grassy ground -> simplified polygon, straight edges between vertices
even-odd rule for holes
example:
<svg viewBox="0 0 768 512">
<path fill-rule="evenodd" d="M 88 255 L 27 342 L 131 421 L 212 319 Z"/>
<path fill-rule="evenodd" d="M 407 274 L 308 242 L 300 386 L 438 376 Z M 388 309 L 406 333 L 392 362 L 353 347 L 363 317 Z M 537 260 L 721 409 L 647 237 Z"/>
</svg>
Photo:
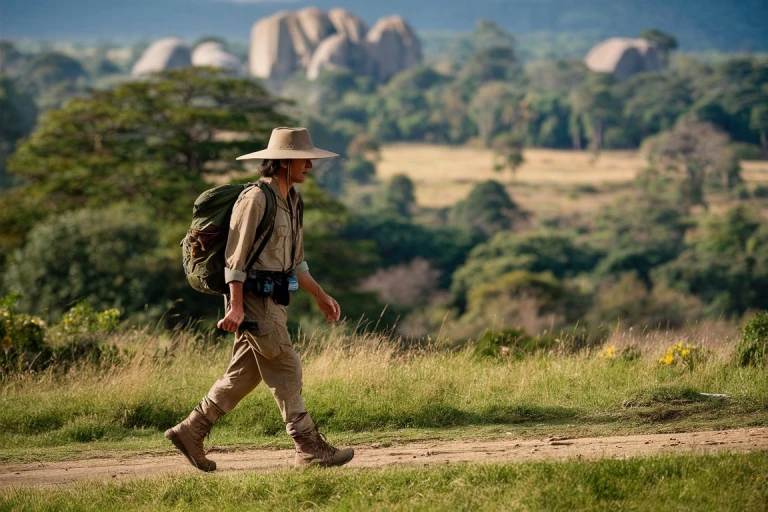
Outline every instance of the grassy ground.
<svg viewBox="0 0 768 512">
<path fill-rule="evenodd" d="M 298 510 L 302 509 L 365 510 L 678 510 L 756 511 L 768 510 L 768 452 L 748 454 L 707 456 L 673 456 L 619 460 L 516 463 L 485 465 L 456 465 L 420 468 L 412 466 L 373 470 L 290 470 L 267 474 L 203 475 L 184 477 L 167 477 L 120 483 L 86 483 L 71 488 L 50 490 L 13 489 L 0 492 L 0 510 L 108 510 L 129 508 L 140 510 Z"/>
<path fill-rule="evenodd" d="M 760 368 L 738 368 L 729 363 L 730 347 L 718 344 L 708 359 L 692 369 L 662 366 L 656 360 L 665 347 L 678 340 L 670 333 L 664 342 L 657 335 L 639 337 L 635 341 L 646 353 L 640 360 L 602 359 L 591 353 L 572 355 L 542 354 L 518 360 L 477 359 L 468 351 L 450 351 L 431 348 L 403 352 L 387 338 L 330 335 L 326 338 L 315 338 L 304 351 L 305 399 L 316 422 L 337 441 L 358 443 L 501 435 L 507 432 L 524 437 L 556 434 L 591 435 L 688 430 L 763 425 L 768 424 L 768 381 Z M 65 374 L 51 372 L 3 378 L 0 402 L 0 462 L 23 461 L 93 456 L 94 450 L 171 450 L 161 433 L 184 417 L 227 366 L 229 347 L 205 344 L 187 331 L 169 339 L 134 330 L 112 340 L 120 345 L 142 347 L 131 361 L 113 368 L 82 367 Z M 254 445 L 287 447 L 289 442 L 272 398 L 262 385 L 219 423 L 209 441 L 218 446 Z M 730 399 L 704 398 L 699 392 L 726 393 Z"/>
</svg>

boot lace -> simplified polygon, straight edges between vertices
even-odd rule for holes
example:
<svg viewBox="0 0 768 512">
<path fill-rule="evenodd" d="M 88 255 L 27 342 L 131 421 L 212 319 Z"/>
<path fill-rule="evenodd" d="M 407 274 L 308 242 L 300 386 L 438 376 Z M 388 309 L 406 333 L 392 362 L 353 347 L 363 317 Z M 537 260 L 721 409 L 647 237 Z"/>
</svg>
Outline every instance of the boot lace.
<svg viewBox="0 0 768 512">
<path fill-rule="evenodd" d="M 322 433 L 315 429 L 314 433 L 315 435 L 313 439 L 313 447 L 316 454 L 323 458 L 326 458 L 334 456 L 338 450 L 327 442 L 327 437 Z"/>
</svg>

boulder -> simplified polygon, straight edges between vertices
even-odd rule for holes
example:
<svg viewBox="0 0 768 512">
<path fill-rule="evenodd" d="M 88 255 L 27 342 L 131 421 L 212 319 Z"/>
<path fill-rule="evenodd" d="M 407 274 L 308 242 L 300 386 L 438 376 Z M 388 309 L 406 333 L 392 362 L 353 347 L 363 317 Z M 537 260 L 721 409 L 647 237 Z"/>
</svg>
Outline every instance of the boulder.
<svg viewBox="0 0 768 512">
<path fill-rule="evenodd" d="M 303 68 L 303 60 L 309 61 L 310 45 L 295 14 L 287 11 L 282 11 L 266 18 L 262 18 L 253 25 L 251 33 L 251 42 L 249 52 L 249 66 L 251 74 L 256 77 L 283 80 L 299 69 Z"/>
<path fill-rule="evenodd" d="M 373 75 L 378 81 L 385 81 L 398 72 L 421 64 L 423 57 L 421 45 L 413 30 L 402 17 L 395 15 L 378 20 L 368 33 L 366 39 L 374 70 Z"/>
<path fill-rule="evenodd" d="M 254 76 L 280 82 L 299 70 L 305 70 L 309 79 L 314 79 L 325 70 L 347 69 L 355 73 L 370 75 L 376 80 L 384 81 L 397 72 L 418 65 L 422 62 L 421 46 L 413 30 L 400 16 L 393 16 L 379 20 L 369 33 L 363 20 L 343 9 L 333 9 L 327 14 L 315 7 L 309 7 L 294 13 L 285 11 L 257 21 L 252 28 L 249 58 L 250 73 Z"/>
<path fill-rule="evenodd" d="M 644 39 L 620 38 L 612 38 L 598 44 L 589 51 L 584 60 L 587 67 L 593 71 L 613 74 L 618 80 L 622 81 L 638 73 L 663 70 L 663 66 L 658 49 L 654 43 Z"/>
<path fill-rule="evenodd" d="M 165 38 L 155 42 L 149 46 L 139 59 L 134 65 L 131 74 L 134 76 L 142 76 L 170 69 L 189 67 L 192 65 L 190 52 L 187 46 L 178 38 Z"/>
<path fill-rule="evenodd" d="M 329 11 L 328 16 L 335 28 L 337 33 L 345 35 L 353 42 L 358 43 L 364 41 L 368 28 L 367 24 L 362 19 L 346 10 L 339 8 L 334 8 Z"/>
<path fill-rule="evenodd" d="M 329 16 L 317 7 L 307 7 L 296 12 L 296 17 L 308 43 L 311 45 L 310 54 L 316 49 L 323 40 L 337 32 L 336 28 Z"/>
<path fill-rule="evenodd" d="M 325 39 L 316 50 L 307 69 L 307 76 L 308 80 L 314 80 L 325 71 L 348 70 L 356 74 L 370 74 L 371 58 L 367 48 L 364 44 L 351 40 L 346 34 L 337 34 Z"/>
<path fill-rule="evenodd" d="M 194 66 L 205 66 L 223 69 L 238 72 L 242 70 L 242 64 L 239 59 L 226 51 L 221 43 L 210 41 L 199 44 L 193 51 L 191 57 L 191 61 Z"/>
</svg>

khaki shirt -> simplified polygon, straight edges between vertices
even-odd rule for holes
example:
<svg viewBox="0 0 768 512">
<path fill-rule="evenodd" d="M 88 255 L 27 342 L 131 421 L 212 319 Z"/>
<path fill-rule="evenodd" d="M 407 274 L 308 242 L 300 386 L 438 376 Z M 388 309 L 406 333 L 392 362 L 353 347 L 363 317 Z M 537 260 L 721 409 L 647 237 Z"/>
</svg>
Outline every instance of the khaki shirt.
<svg viewBox="0 0 768 512">
<path fill-rule="evenodd" d="M 265 182 L 269 183 L 275 194 L 276 208 L 274 231 L 259 257 L 250 269 L 244 268 L 260 244 L 262 236 L 255 239 L 257 227 L 266 209 L 266 194 L 257 186 L 251 187 L 240 196 L 233 207 L 225 255 L 225 279 L 227 283 L 234 281 L 245 281 L 249 270 L 258 270 L 280 272 L 293 272 L 297 274 L 308 271 L 308 265 L 304 260 L 303 235 L 298 216 L 299 193 L 291 186 L 286 202 L 275 180 L 271 178 L 261 178 Z"/>
</svg>

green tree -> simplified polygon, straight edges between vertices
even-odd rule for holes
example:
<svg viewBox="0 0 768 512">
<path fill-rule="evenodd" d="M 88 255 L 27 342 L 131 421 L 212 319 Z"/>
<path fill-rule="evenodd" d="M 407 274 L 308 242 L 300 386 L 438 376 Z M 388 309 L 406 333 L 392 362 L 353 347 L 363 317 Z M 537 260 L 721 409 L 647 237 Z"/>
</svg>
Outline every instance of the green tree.
<svg viewBox="0 0 768 512">
<path fill-rule="evenodd" d="M 590 236 L 591 245 L 605 254 L 594 272 L 600 278 L 610 277 L 620 279 L 626 273 L 632 273 L 643 282 L 648 289 L 652 288 L 651 271 L 656 267 L 674 259 L 685 249 L 684 236 L 689 226 L 685 209 L 674 203 L 661 198 L 656 194 L 645 194 L 636 198 L 623 198 L 611 205 L 600 210 L 594 218 L 594 229 Z"/>
<path fill-rule="evenodd" d="M 34 133 L 19 146 L 8 164 L 8 169 L 22 181 L 22 186 L 0 196 L 0 220 L 5 228 L 0 253 L 6 253 L 10 243 L 18 243 L 34 222 L 46 216 L 84 207 L 99 208 L 122 202 L 142 204 L 149 207 L 157 221 L 187 221 L 191 201 L 207 187 L 203 176 L 244 168 L 234 158 L 264 145 L 272 128 L 285 123 L 287 119 L 275 111 L 281 100 L 273 98 L 256 82 L 232 77 L 215 70 L 195 68 L 168 71 L 145 81 L 129 82 L 108 91 L 94 91 L 89 98 L 71 100 L 63 109 L 49 112 Z"/>
<path fill-rule="evenodd" d="M 688 205 L 707 205 L 704 197 L 706 184 L 718 184 L 723 188 L 730 188 L 740 181 L 740 167 L 729 145 L 730 141 L 728 135 L 718 130 L 712 125 L 687 119 L 654 140 L 649 149 L 649 163 L 661 172 L 671 176 L 678 181 L 682 201 Z"/>
<path fill-rule="evenodd" d="M 496 156 L 501 157 L 501 164 L 495 164 L 493 168 L 501 171 L 505 169 L 509 170 L 514 179 L 517 170 L 525 161 L 523 153 L 523 142 L 522 138 L 511 133 L 507 133 L 499 136 L 494 139 L 492 146 Z"/>
<path fill-rule="evenodd" d="M 410 222 L 406 219 L 378 215 L 356 216 L 345 229 L 344 238 L 362 241 L 369 240 L 375 244 L 375 252 L 379 255 L 381 266 L 386 268 L 406 264 L 417 259 L 429 260 L 433 267 L 441 272 L 439 286 L 446 289 L 450 284 L 451 274 L 463 263 L 472 247 L 485 240 L 485 236 L 481 232 L 457 227 L 428 227 Z"/>
<path fill-rule="evenodd" d="M 24 310 L 57 318 L 76 302 L 86 300 L 96 309 L 119 308 L 128 313 L 139 311 L 147 304 L 166 307 L 168 278 L 172 267 L 154 252 L 158 241 L 158 230 L 150 216 L 135 210 L 118 209 L 114 210 L 83 210 L 62 214 L 36 225 L 32 230 L 24 247 L 14 254 L 4 275 L 4 285 L 9 291 L 18 293 L 22 298 L 21 304 Z"/>
<path fill-rule="evenodd" d="M 521 270 L 537 274 L 548 272 L 558 279 L 569 278 L 592 270 L 598 261 L 599 253 L 593 248 L 585 243 L 576 241 L 576 237 L 567 232 L 539 231 L 520 233 L 502 231 L 486 242 L 478 245 L 471 251 L 464 265 L 457 269 L 453 276 L 451 287 L 452 300 L 456 306 L 463 310 L 466 304 L 468 292 L 477 286 L 495 283 L 499 277 L 510 272 Z"/>
<path fill-rule="evenodd" d="M 706 304 L 708 312 L 716 317 L 722 314 L 730 316 L 740 315 L 749 309 L 768 309 L 768 230 L 758 214 L 744 207 L 734 207 L 723 216 L 713 215 L 703 221 L 689 247 L 676 259 L 660 267 L 653 272 L 653 281 L 698 297 Z"/>
<path fill-rule="evenodd" d="M 659 73 L 641 73 L 632 77 L 618 86 L 617 97 L 622 104 L 624 121 L 621 126 L 635 145 L 639 145 L 647 136 L 672 128 L 678 119 L 691 108 L 693 101 L 693 93 L 689 80 L 669 71 Z"/>
<path fill-rule="evenodd" d="M 489 81 L 503 81 L 512 79 L 519 71 L 515 37 L 492 21 L 480 19 L 473 30 L 468 36 L 457 40 L 451 52 L 454 61 L 461 65 L 458 78 L 461 83 L 473 88 L 482 83 Z"/>
<path fill-rule="evenodd" d="M 756 105 L 752 108 L 750 118 L 750 128 L 759 133 L 761 147 L 764 153 L 768 154 L 768 103 L 763 103 Z"/>
<path fill-rule="evenodd" d="M 412 180 L 407 176 L 402 174 L 398 174 L 393 176 L 380 192 L 376 200 L 378 210 L 408 219 L 415 213 L 416 207 L 415 189 Z"/>
<path fill-rule="evenodd" d="M 571 97 L 571 101 L 574 114 L 578 117 L 589 132 L 590 149 L 597 154 L 602 150 L 603 142 L 603 135 L 606 127 L 617 120 L 620 114 L 620 105 L 613 91 L 611 82 L 609 78 L 595 75 L 594 79 L 585 84 L 574 92 Z"/>
<path fill-rule="evenodd" d="M 376 169 L 374 164 L 365 158 L 355 157 L 344 162 L 343 167 L 343 178 L 345 183 L 350 182 L 361 184 L 368 184 L 374 182 L 376 178 Z"/>
<path fill-rule="evenodd" d="M 482 142 L 488 147 L 496 134 L 504 127 L 510 127 L 518 121 L 520 117 L 519 98 L 506 83 L 496 81 L 485 84 L 479 88 L 468 106 L 468 112 L 477 127 L 479 136 Z"/>
<path fill-rule="evenodd" d="M 11 182 L 5 171 L 5 161 L 8 156 L 13 153 L 17 141 L 31 132 L 36 121 L 37 109 L 31 96 L 18 91 L 13 81 L 8 78 L 0 77 L 0 189 L 8 187 Z"/>
<path fill-rule="evenodd" d="M 475 230 L 479 230 L 489 237 L 500 231 L 512 229 L 516 223 L 524 219 L 526 215 L 510 197 L 501 183 L 491 180 L 487 180 L 474 186 L 467 198 L 455 204 L 450 213 L 450 220 L 453 225 L 460 226 Z"/>
<path fill-rule="evenodd" d="M 664 32 L 657 29 L 649 28 L 644 30 L 640 33 L 640 37 L 649 41 L 655 44 L 659 50 L 662 62 L 666 65 L 669 65 L 670 53 L 678 48 L 678 42 L 676 38 L 670 34 Z"/>
</svg>

